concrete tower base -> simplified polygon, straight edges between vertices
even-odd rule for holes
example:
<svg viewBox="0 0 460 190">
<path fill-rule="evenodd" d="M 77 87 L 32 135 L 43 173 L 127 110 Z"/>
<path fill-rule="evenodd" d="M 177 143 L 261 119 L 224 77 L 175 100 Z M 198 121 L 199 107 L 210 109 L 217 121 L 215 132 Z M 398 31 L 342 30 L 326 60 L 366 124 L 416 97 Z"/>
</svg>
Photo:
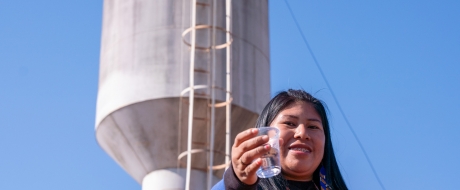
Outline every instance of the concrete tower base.
<svg viewBox="0 0 460 190">
<path fill-rule="evenodd" d="M 170 168 L 164 169 L 154 171 L 145 176 L 142 181 L 142 190 L 184 190 L 186 179 L 186 169 L 180 168 Z M 205 172 L 197 170 L 192 170 L 191 173 L 192 179 L 190 183 L 190 190 L 200 190 L 207 189 L 206 184 L 207 175 Z M 214 176 L 213 181 L 213 185 L 217 183 L 220 180 Z"/>
</svg>

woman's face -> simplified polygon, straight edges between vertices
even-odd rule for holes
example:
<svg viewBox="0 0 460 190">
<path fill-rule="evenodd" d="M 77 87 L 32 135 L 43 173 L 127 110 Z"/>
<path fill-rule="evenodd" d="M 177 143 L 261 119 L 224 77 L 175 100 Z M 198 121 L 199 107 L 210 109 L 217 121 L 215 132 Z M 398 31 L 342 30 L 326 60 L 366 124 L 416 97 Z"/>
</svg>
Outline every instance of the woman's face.
<svg viewBox="0 0 460 190">
<path fill-rule="evenodd" d="M 319 165 L 323 157 L 324 153 L 325 140 L 324 129 L 322 123 L 321 118 L 314 108 L 312 104 L 300 101 L 289 105 L 278 114 L 270 125 L 276 127 L 280 130 L 280 136 L 283 140 L 283 143 L 280 147 L 280 158 L 283 176 L 288 180 L 305 181 L 309 181 L 313 179 L 313 173 Z"/>
</svg>

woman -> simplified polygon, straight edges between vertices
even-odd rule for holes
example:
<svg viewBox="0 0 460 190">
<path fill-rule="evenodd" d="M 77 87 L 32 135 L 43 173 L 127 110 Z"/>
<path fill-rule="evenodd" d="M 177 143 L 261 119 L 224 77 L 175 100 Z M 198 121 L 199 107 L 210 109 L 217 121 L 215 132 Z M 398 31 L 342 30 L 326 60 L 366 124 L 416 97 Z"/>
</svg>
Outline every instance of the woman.
<svg viewBox="0 0 460 190">
<path fill-rule="evenodd" d="M 291 190 L 300 189 L 328 189 L 339 190 L 348 189 L 340 173 L 335 157 L 331 141 L 330 130 L 325 108 L 320 100 L 316 99 L 308 93 L 302 90 L 290 90 L 282 92 L 275 96 L 265 107 L 257 121 L 256 128 L 267 126 L 277 127 L 280 131 L 280 151 L 281 175 L 270 178 L 257 178 L 256 171 L 261 165 L 260 157 L 271 149 L 268 145 L 264 145 L 268 140 L 268 136 L 257 136 L 258 129 L 254 128 L 242 132 L 237 135 L 232 150 L 231 161 L 231 165 L 224 175 L 224 183 L 217 184 L 214 189 L 220 189 L 223 185 L 227 189 L 287 189 Z"/>
</svg>

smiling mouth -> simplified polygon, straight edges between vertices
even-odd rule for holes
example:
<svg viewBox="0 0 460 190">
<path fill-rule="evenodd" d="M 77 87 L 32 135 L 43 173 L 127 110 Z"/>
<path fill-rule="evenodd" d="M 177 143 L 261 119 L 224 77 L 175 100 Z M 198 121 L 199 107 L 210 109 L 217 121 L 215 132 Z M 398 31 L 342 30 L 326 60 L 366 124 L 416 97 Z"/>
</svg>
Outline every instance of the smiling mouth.
<svg viewBox="0 0 460 190">
<path fill-rule="evenodd" d="M 290 148 L 289 150 L 299 151 L 307 153 L 310 153 L 311 151 L 305 148 Z"/>
</svg>

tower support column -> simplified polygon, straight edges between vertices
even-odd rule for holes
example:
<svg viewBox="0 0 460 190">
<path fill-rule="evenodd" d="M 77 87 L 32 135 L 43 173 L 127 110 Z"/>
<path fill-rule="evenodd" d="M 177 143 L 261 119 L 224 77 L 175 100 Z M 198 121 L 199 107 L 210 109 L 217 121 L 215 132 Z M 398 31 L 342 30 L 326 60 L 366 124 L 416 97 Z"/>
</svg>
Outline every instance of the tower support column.
<svg viewBox="0 0 460 190">
<path fill-rule="evenodd" d="M 142 190 L 184 190 L 185 188 L 186 168 L 168 168 L 166 169 L 162 169 L 153 171 L 145 176 L 142 181 Z M 207 173 L 199 170 L 191 169 L 191 175 L 190 190 L 200 190 L 207 189 L 206 185 Z M 219 179 L 213 176 L 213 184 L 218 183 Z"/>
</svg>

